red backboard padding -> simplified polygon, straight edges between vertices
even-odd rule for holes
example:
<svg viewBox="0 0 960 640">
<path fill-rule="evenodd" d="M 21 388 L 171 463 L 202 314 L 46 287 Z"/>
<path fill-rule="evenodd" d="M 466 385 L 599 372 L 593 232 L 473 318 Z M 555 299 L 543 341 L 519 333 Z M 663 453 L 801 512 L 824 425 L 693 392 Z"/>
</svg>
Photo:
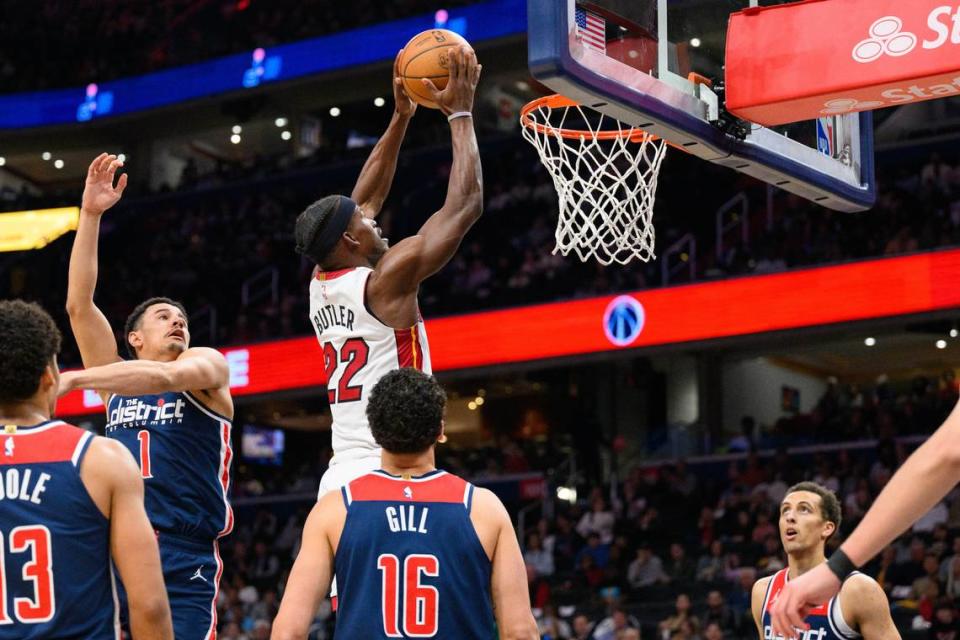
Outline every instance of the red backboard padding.
<svg viewBox="0 0 960 640">
<path fill-rule="evenodd" d="M 728 27 L 726 57 L 727 109 L 738 117 L 767 126 L 812 119 L 826 115 L 862 111 L 960 94 L 960 3 L 941 0 L 808 0 L 790 4 L 749 9 L 731 15 Z"/>
</svg>

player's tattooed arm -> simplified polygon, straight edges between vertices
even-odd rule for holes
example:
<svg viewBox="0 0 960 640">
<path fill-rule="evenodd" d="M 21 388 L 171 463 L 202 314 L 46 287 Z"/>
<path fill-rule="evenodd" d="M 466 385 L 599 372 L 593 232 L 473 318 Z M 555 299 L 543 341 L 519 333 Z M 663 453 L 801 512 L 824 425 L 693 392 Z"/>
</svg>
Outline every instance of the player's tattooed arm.
<svg viewBox="0 0 960 640">
<path fill-rule="evenodd" d="M 863 575 L 854 575 L 845 581 L 840 593 L 842 611 L 849 624 L 858 631 L 864 640 L 900 640 L 901 637 L 892 619 L 889 603 L 886 595 L 877 582 Z"/>
<path fill-rule="evenodd" d="M 224 356 L 216 350 L 202 347 L 187 349 L 176 361 L 166 362 L 143 360 L 124 361 L 77 371 L 63 372 L 59 392 L 62 395 L 76 389 L 94 389 L 111 394 L 130 395 L 150 394 L 181 391 L 215 390 L 229 385 L 229 367 Z"/>
<path fill-rule="evenodd" d="M 407 96 L 398 77 L 398 63 L 400 56 L 399 52 L 393 66 L 393 89 L 395 110 L 387 129 L 375 146 L 363 167 L 351 196 L 366 217 L 373 218 L 379 213 L 392 185 L 396 169 L 399 151 L 410 120 L 415 112 L 417 105 Z"/>
<path fill-rule="evenodd" d="M 94 293 L 98 277 L 98 242 L 100 218 L 104 212 L 118 202 L 127 184 L 127 174 L 122 175 L 114 186 L 115 173 L 124 165 L 116 156 L 103 153 L 94 160 L 89 167 L 84 189 L 78 226 L 70 258 L 66 308 L 68 312 L 72 329 L 85 367 L 99 366 L 120 360 L 113 332 L 106 318 L 94 302 Z"/>
</svg>

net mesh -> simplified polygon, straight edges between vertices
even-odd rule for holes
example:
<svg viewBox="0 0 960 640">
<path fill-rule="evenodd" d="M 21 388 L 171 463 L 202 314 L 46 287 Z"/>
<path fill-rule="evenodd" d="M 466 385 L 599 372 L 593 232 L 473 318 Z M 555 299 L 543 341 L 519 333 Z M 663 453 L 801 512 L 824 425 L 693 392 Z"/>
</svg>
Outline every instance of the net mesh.
<svg viewBox="0 0 960 640">
<path fill-rule="evenodd" d="M 626 264 L 635 259 L 648 261 L 654 258 L 655 233 L 652 219 L 658 176 L 666 147 L 665 141 L 591 109 L 575 104 L 550 105 L 548 99 L 527 106 L 521 118 L 524 138 L 536 148 L 542 161 L 551 175 L 559 200 L 559 217 L 555 235 L 556 245 L 553 252 L 566 256 L 573 252 L 585 263 L 592 256 L 605 266 L 613 263 Z"/>
</svg>

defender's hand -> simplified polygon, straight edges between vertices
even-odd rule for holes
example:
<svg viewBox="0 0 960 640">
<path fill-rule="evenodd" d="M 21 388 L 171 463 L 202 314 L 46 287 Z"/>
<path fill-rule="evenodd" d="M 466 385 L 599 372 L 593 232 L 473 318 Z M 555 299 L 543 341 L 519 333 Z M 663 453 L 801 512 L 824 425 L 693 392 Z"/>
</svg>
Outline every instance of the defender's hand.
<svg viewBox="0 0 960 640">
<path fill-rule="evenodd" d="M 841 584 L 838 578 L 831 572 L 825 562 L 796 579 L 788 582 L 779 593 L 775 601 L 770 608 L 773 633 L 786 638 L 796 638 L 801 635 L 797 630 L 805 630 L 810 627 L 803 621 L 811 609 L 830 600 L 840 589 Z"/>
<path fill-rule="evenodd" d="M 475 91 L 479 81 L 482 65 L 478 64 L 475 52 L 470 48 L 462 45 L 450 51 L 449 79 L 446 87 L 441 92 L 427 77 L 421 80 L 431 93 L 434 101 L 438 104 L 442 112 L 447 115 L 457 112 L 467 112 L 472 111 Z"/>
<path fill-rule="evenodd" d="M 395 110 L 397 114 L 406 117 L 410 117 L 416 112 L 417 104 L 407 94 L 404 89 L 402 80 L 399 76 L 399 61 L 403 53 L 402 48 L 394 60 L 393 73 L 393 92 L 395 104 Z"/>
<path fill-rule="evenodd" d="M 83 212 L 100 215 L 119 201 L 127 184 L 128 178 L 126 174 L 121 175 L 115 187 L 114 182 L 116 171 L 123 166 L 123 162 L 117 159 L 117 156 L 102 153 L 89 166 L 83 194 L 81 208 Z"/>
</svg>

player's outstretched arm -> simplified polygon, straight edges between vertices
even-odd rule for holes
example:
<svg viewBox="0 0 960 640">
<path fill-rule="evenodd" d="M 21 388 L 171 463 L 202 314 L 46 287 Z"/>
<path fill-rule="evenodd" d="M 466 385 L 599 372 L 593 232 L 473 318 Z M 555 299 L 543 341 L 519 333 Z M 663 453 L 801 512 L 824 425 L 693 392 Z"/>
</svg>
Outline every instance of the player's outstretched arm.
<svg viewBox="0 0 960 640">
<path fill-rule="evenodd" d="M 110 519 L 110 547 L 112 557 L 128 596 L 131 630 L 135 640 L 170 640 L 174 638 L 170 610 L 163 578 L 157 540 L 144 508 L 144 490 L 139 468 L 129 451 L 116 441 L 97 437 L 90 445 L 81 467 L 81 477 L 95 501 Z"/>
<path fill-rule="evenodd" d="M 368 283 L 372 298 L 415 292 L 422 281 L 442 268 L 453 256 L 467 232 L 481 215 L 483 202 L 482 169 L 472 117 L 455 117 L 450 123 L 453 151 L 453 157 L 446 200 L 442 208 L 430 217 L 416 235 L 403 240 L 384 255 Z M 472 109 L 474 95 L 481 71 L 474 52 L 465 46 L 450 54 L 450 78 L 446 88 L 441 92 L 428 80 L 424 80 L 445 115 L 469 113 Z"/>
<path fill-rule="evenodd" d="M 127 174 L 122 175 L 114 186 L 115 172 L 124 165 L 116 156 L 103 153 L 90 163 L 83 193 L 79 222 L 70 258 L 66 307 L 85 368 L 120 361 L 113 332 L 106 318 L 96 306 L 93 298 L 98 276 L 98 242 L 100 219 L 103 213 L 118 202 L 127 184 Z"/>
<path fill-rule="evenodd" d="M 393 90 L 395 105 L 395 110 L 386 131 L 374 147 L 363 167 L 351 196 L 366 217 L 373 218 L 379 213 L 389 192 L 394 178 L 400 147 L 405 135 L 408 124 L 415 112 L 417 105 L 406 94 L 398 77 L 398 65 L 402 49 L 393 63 Z"/>
<path fill-rule="evenodd" d="M 862 566 L 889 544 L 936 504 L 960 481 L 960 403 L 958 403 L 941 427 L 920 447 L 905 462 L 886 485 L 861 522 L 840 548 L 855 566 Z M 825 602 L 839 591 L 841 582 L 825 563 L 785 585 L 772 609 L 774 631 L 789 637 L 796 636 L 793 627 L 802 627 L 802 620 L 811 605 Z"/>
<path fill-rule="evenodd" d="M 326 494 L 313 508 L 305 523 L 300 550 L 286 584 L 279 611 L 272 628 L 271 640 L 305 640 L 322 600 L 328 592 L 332 578 L 334 561 L 334 547 L 338 542 L 347 513 L 340 492 L 334 491 Z"/>
<path fill-rule="evenodd" d="M 496 524 L 499 530 L 492 560 L 491 591 L 498 632 L 501 640 L 536 640 L 540 637 L 537 625 L 531 611 L 526 569 L 514 529 L 508 513 L 498 498 L 487 489 L 475 488 L 473 506 L 483 518 L 491 518 Z"/>
<path fill-rule="evenodd" d="M 900 640 L 901 637 L 892 619 L 889 603 L 886 595 L 878 583 L 865 575 L 857 575 L 849 578 L 843 585 L 840 597 L 842 610 L 847 622 L 852 624 L 864 640 Z"/>
<path fill-rule="evenodd" d="M 62 395 L 76 389 L 94 389 L 111 394 L 130 395 L 152 394 L 170 392 L 220 389 L 229 385 L 229 367 L 224 356 L 214 349 L 203 347 L 194 347 L 183 352 L 176 361 L 168 362 L 141 360 L 122 361 L 82 370 L 65 372 L 60 376 L 59 394 Z"/>
</svg>

